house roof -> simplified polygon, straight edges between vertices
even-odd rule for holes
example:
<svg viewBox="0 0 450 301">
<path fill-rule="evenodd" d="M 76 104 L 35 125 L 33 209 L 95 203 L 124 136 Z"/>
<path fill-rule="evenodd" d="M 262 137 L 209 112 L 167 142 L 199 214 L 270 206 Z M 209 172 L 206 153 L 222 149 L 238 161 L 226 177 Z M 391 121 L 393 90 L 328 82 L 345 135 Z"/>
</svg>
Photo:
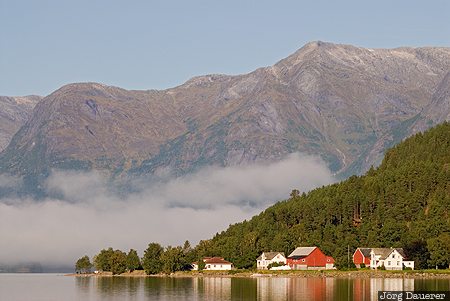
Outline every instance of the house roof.
<svg viewBox="0 0 450 301">
<path fill-rule="evenodd" d="M 230 262 L 223 259 L 225 258 L 219 257 L 206 257 L 202 260 L 207 264 L 233 264 Z"/>
<path fill-rule="evenodd" d="M 356 250 L 360 250 L 361 254 L 362 253 L 364 257 L 370 257 L 370 253 L 372 249 L 373 248 L 359 248 Z"/>
<path fill-rule="evenodd" d="M 407 257 L 403 249 L 404 248 L 395 248 L 395 250 L 404 258 L 402 259 L 406 259 Z"/>
<path fill-rule="evenodd" d="M 284 258 L 285 256 L 284 252 L 264 252 L 256 259 L 258 260 L 262 260 L 262 257 L 264 254 L 267 260 L 271 260 L 279 254 L 281 254 Z"/>
<path fill-rule="evenodd" d="M 372 248 L 371 250 L 373 251 L 375 255 L 380 256 L 380 260 L 383 260 L 386 259 L 395 249 L 405 260 L 406 256 L 403 249 L 404 248 Z"/>
<path fill-rule="evenodd" d="M 317 247 L 298 247 L 287 257 L 305 257 L 312 253 L 316 248 Z"/>
</svg>

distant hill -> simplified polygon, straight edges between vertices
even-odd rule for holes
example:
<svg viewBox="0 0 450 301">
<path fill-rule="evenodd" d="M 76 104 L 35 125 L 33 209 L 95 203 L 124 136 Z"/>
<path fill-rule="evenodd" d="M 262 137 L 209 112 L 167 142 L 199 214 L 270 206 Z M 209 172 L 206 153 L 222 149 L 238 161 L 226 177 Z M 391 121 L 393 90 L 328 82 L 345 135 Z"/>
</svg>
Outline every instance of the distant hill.
<svg viewBox="0 0 450 301">
<path fill-rule="evenodd" d="M 404 247 L 410 259 L 415 260 L 416 268 L 433 268 L 437 266 L 447 268 L 450 264 L 450 123 L 446 122 L 426 132 L 415 135 L 389 150 L 379 168 L 370 170 L 363 176 L 354 176 L 340 183 L 316 189 L 307 194 L 299 194 L 294 191 L 288 200 L 279 202 L 248 221 L 231 225 L 227 230 L 220 233 L 210 240 L 200 242 L 196 250 L 202 255 L 222 256 L 231 261 L 238 267 L 251 267 L 262 251 L 282 251 L 288 254 L 298 246 L 318 246 L 326 253 L 335 257 L 338 266 L 347 266 L 347 252 L 349 247 L 351 256 L 357 247 Z"/>
<path fill-rule="evenodd" d="M 32 190 L 40 186 L 52 169 L 100 170 L 115 177 L 147 175 L 169 170 L 175 175 L 188 173 L 207 165 L 229 166 L 277 160 L 292 152 L 318 155 L 323 158 L 333 172 L 342 177 L 361 173 L 380 162 L 385 149 L 414 133 L 449 119 L 450 48 L 415 48 L 371 49 L 321 42 L 310 42 L 293 54 L 272 66 L 258 69 L 248 74 L 234 76 L 210 75 L 196 77 L 177 87 L 161 91 L 130 91 L 95 83 L 70 84 L 43 98 L 0 156 L 0 172 L 25 177 L 25 182 Z"/>
</svg>

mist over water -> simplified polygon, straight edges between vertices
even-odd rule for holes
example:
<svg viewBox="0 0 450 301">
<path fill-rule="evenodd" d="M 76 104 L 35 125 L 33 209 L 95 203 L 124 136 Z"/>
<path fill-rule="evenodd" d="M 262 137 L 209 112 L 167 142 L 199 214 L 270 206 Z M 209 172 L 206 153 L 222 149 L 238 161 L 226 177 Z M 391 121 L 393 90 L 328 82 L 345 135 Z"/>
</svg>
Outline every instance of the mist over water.
<svg viewBox="0 0 450 301">
<path fill-rule="evenodd" d="M 278 162 L 235 167 L 209 167 L 192 174 L 176 178 L 168 178 L 158 181 L 136 181 L 137 191 L 126 195 L 120 195 L 109 189 L 107 179 L 96 172 L 84 173 L 55 171 L 47 180 L 46 188 L 51 194 L 61 196 L 38 201 L 31 199 L 0 199 L 0 263 L 9 264 L 28 262 L 38 262 L 44 264 L 72 265 L 82 255 L 94 256 L 102 248 L 112 247 L 127 251 L 131 248 L 137 249 L 140 257 L 149 242 L 158 242 L 164 245 L 179 245 L 188 239 L 194 246 L 200 239 L 209 239 L 217 232 L 226 229 L 230 224 L 248 219 L 277 201 L 288 198 L 291 189 L 298 189 L 303 192 L 335 181 L 324 163 L 315 157 L 293 154 Z M 1 185 L 14 185 L 14 179 L 0 178 Z"/>
</svg>

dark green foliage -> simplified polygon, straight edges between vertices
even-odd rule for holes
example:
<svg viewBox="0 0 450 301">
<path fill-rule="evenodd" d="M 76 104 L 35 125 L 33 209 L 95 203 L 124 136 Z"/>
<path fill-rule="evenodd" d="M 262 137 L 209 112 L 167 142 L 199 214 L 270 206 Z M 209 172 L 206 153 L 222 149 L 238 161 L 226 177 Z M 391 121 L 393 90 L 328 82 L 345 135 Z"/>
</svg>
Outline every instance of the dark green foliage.
<svg viewBox="0 0 450 301">
<path fill-rule="evenodd" d="M 429 266 L 430 254 L 428 249 L 427 242 L 423 240 L 417 240 L 405 245 L 404 250 L 407 255 L 408 253 L 408 258 L 409 260 L 413 260 L 415 263 L 415 269 L 427 269 Z"/>
<path fill-rule="evenodd" d="M 197 260 L 198 270 L 199 271 L 204 270 L 206 265 L 205 262 L 204 262 L 202 257 L 201 257 Z"/>
<path fill-rule="evenodd" d="M 307 194 L 301 194 L 294 190 L 288 200 L 279 202 L 248 221 L 232 225 L 227 230 L 217 234 L 210 241 L 202 241 L 196 248 L 198 256 L 221 256 L 234 263 L 236 268 L 252 268 L 257 257 L 261 252 L 271 250 L 284 252 L 288 255 L 298 246 L 318 246 L 327 254 L 335 258 L 337 266 L 348 267 L 348 245 L 350 250 L 350 259 L 356 247 L 404 247 L 407 254 L 421 268 L 438 266 L 444 267 L 449 265 L 450 225 L 450 123 L 445 123 L 424 133 L 420 133 L 406 140 L 388 151 L 383 162 L 378 169 L 371 168 L 364 177 L 353 176 L 343 182 L 316 189 Z"/>
<path fill-rule="evenodd" d="M 114 251 L 111 247 L 110 248 L 101 250 L 99 254 L 94 257 L 94 265 L 97 270 L 102 271 L 111 271 L 111 260 L 110 260 Z"/>
<path fill-rule="evenodd" d="M 142 259 L 142 265 L 147 275 L 148 274 L 157 274 L 161 272 L 162 271 L 162 267 L 161 254 L 163 253 L 163 249 L 162 246 L 157 243 L 151 243 L 147 246 L 149 247 L 144 251 L 144 255 Z"/>
<path fill-rule="evenodd" d="M 92 265 L 88 256 L 86 255 L 77 260 L 75 267 L 77 273 L 88 273 L 91 271 Z"/>
<path fill-rule="evenodd" d="M 197 258 L 197 252 L 191 247 L 190 242 L 186 240 L 183 246 L 183 251 L 185 264 L 183 268 L 183 270 L 189 270 L 192 268 L 192 264 Z"/>
<path fill-rule="evenodd" d="M 440 268 L 450 268 L 450 235 L 447 233 L 443 233 L 436 238 L 432 238 L 428 240 L 428 250 L 430 251 L 431 257 L 429 261 L 430 265 Z"/>
<path fill-rule="evenodd" d="M 177 271 L 183 270 L 186 265 L 185 256 L 181 247 L 174 247 L 168 246 L 164 252 L 161 255 L 162 268 L 163 272 L 168 274 Z"/>
<path fill-rule="evenodd" d="M 270 264 L 267 266 L 268 271 L 269 270 L 273 267 L 275 267 L 284 266 L 285 264 L 281 262 L 274 262 Z"/>
<path fill-rule="evenodd" d="M 110 271 L 114 274 L 112 275 L 120 274 L 124 273 L 127 269 L 127 257 L 126 253 L 119 250 L 115 250 L 111 255 L 110 260 L 110 265 L 111 267 Z"/>
<path fill-rule="evenodd" d="M 136 250 L 132 249 L 130 249 L 129 253 L 128 253 L 126 261 L 127 267 L 127 269 L 131 272 L 135 270 L 141 269 L 141 263 L 138 255 Z"/>
<path fill-rule="evenodd" d="M 120 274 L 126 271 L 127 267 L 127 254 L 119 250 L 114 250 L 110 247 L 111 248 L 101 250 L 99 254 L 94 257 L 94 264 L 97 270 L 102 271 L 106 271 L 111 272 L 114 274 Z"/>
</svg>

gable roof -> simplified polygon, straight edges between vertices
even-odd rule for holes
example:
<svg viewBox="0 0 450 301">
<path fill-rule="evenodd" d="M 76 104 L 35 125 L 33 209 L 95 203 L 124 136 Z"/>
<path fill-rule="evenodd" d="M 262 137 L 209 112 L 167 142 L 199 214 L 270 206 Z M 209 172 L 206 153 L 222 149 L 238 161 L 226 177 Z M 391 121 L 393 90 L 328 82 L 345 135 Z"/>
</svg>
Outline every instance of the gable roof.
<svg viewBox="0 0 450 301">
<path fill-rule="evenodd" d="M 407 257 L 403 249 L 404 248 L 395 248 L 395 250 L 404 258 L 402 259 L 406 259 Z"/>
<path fill-rule="evenodd" d="M 202 260 L 206 263 L 204 264 L 232 264 L 232 263 L 225 260 L 221 257 L 206 257 Z"/>
<path fill-rule="evenodd" d="M 395 249 L 405 260 L 406 256 L 403 249 L 404 248 L 372 248 L 371 250 L 373 251 L 375 255 L 380 256 L 380 260 L 383 260 L 386 259 Z"/>
<path fill-rule="evenodd" d="M 317 247 L 298 247 L 287 257 L 305 257 L 312 253 Z"/>
<path fill-rule="evenodd" d="M 279 254 L 281 254 L 284 258 L 285 256 L 284 252 L 264 252 L 256 259 L 258 260 L 262 260 L 262 256 L 265 255 L 266 259 L 267 260 L 271 260 Z"/>
<path fill-rule="evenodd" d="M 361 250 L 360 251 L 364 257 L 368 258 L 369 256 L 370 258 L 370 255 L 372 248 L 357 248 L 357 250 Z"/>
</svg>

